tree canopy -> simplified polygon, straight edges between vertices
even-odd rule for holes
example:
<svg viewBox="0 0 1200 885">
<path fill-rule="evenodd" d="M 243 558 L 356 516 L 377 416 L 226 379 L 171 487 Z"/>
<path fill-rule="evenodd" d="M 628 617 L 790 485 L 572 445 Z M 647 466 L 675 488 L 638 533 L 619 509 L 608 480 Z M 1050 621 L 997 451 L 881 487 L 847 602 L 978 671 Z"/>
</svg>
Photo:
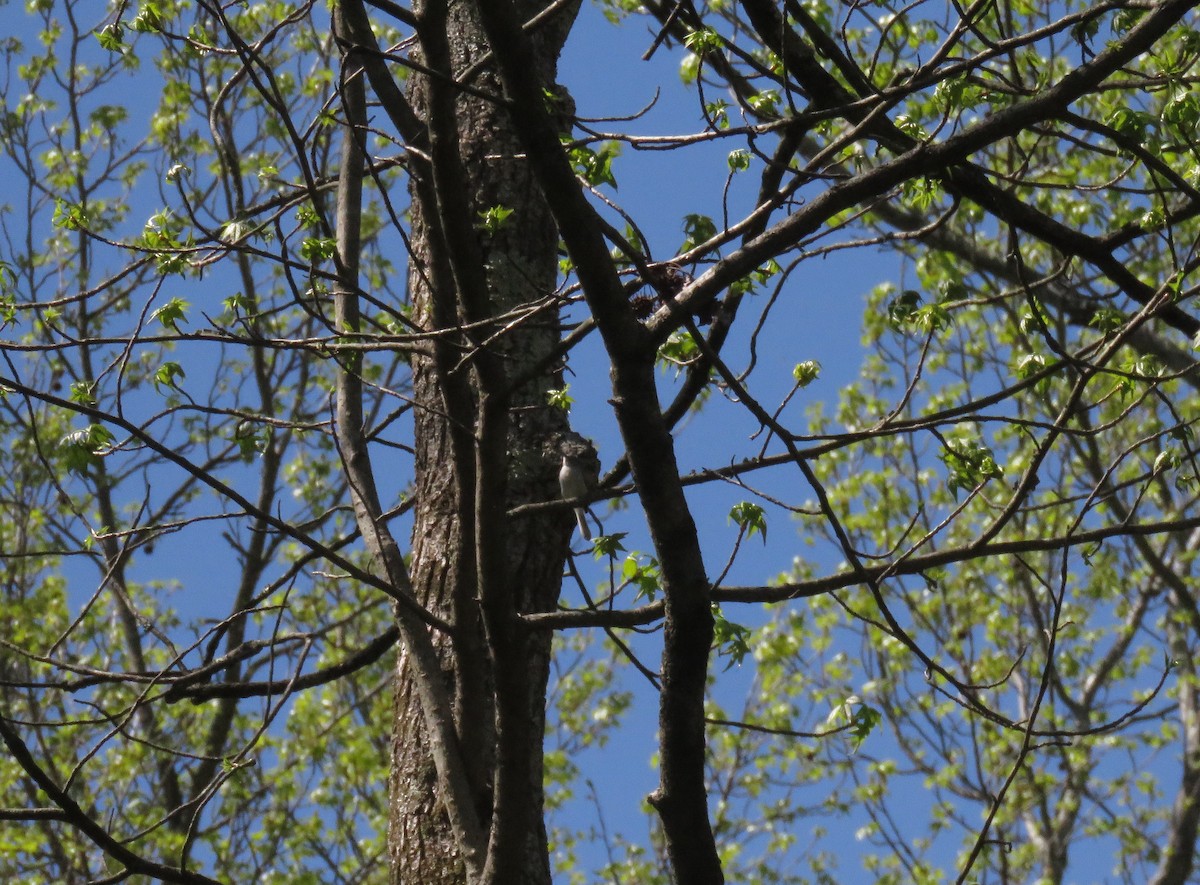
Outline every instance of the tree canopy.
<svg viewBox="0 0 1200 885">
<path fill-rule="evenodd" d="M 0 99 L 0 618 L 0 875 L 18 882 L 677 883 L 1200 881 L 1193 865 L 1200 812 L 1197 387 L 1200 178 L 1200 36 L 1193 4 L 1173 1 L 843 3 L 791 0 L 357 0 L 274 2 L 28 0 L 4 41 Z M 648 796 L 615 801 L 608 785 L 647 765 L 658 782 Z M 566 72 L 559 60 L 590 41 L 614 50 Z M 644 98 L 613 115 L 608 98 L 634 83 Z M 641 730 L 654 746 L 633 759 L 621 735 Z"/>
</svg>

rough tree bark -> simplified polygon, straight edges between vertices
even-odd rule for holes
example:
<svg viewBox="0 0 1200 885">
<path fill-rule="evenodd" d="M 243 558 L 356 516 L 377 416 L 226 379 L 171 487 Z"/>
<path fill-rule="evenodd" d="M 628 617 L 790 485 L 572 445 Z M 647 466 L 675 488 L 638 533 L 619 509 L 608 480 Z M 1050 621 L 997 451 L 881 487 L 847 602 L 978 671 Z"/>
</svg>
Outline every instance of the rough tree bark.
<svg viewBox="0 0 1200 885">
<path fill-rule="evenodd" d="M 516 614 L 551 610 L 557 599 L 571 526 L 569 509 L 509 521 L 504 515 L 513 506 L 557 497 L 558 445 L 567 425 L 565 412 L 548 404 L 548 390 L 562 386 L 562 369 L 552 357 L 561 333 L 555 296 L 558 233 L 521 152 L 490 65 L 487 45 L 470 6 L 433 0 L 415 6 L 419 61 L 430 73 L 410 72 L 405 95 L 390 81 L 370 37 L 362 4 L 344 3 L 350 38 L 366 48 L 368 77 L 379 101 L 411 148 L 411 243 L 409 287 L 418 326 L 432 332 L 429 351 L 413 360 L 416 456 L 416 499 L 411 576 L 416 600 L 455 628 L 451 636 L 435 636 L 447 690 L 453 698 L 454 728 L 476 815 L 490 836 L 483 881 L 549 883 L 550 873 L 542 808 L 542 736 L 551 633 L 521 631 Z M 446 814 L 409 650 L 404 647 L 398 659 L 390 814 L 391 879 L 397 883 L 460 883 L 469 877 L 462 846 Z M 570 1 L 533 26 L 539 76 L 553 84 L 557 57 L 579 6 Z M 498 229 L 484 229 L 479 214 L 497 205 L 513 211 Z M 537 1 L 518 4 L 526 22 L 548 5 Z"/>
</svg>

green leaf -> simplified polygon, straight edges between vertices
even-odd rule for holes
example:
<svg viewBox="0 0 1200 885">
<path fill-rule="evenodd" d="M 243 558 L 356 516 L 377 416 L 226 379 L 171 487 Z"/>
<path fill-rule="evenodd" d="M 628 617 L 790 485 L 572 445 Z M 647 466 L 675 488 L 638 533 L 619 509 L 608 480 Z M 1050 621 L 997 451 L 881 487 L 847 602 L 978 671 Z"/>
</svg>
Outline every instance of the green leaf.
<svg viewBox="0 0 1200 885">
<path fill-rule="evenodd" d="M 744 659 L 751 651 L 748 640 L 752 634 L 751 630 L 744 626 L 727 620 L 718 604 L 712 603 L 711 608 L 714 620 L 714 645 L 717 649 L 718 655 L 730 657 L 725 670 L 741 664 Z"/>
<path fill-rule="evenodd" d="M 658 561 L 652 557 L 648 557 L 648 562 L 643 565 L 639 554 L 633 553 L 628 556 L 622 566 L 622 576 L 625 583 L 637 588 L 636 598 L 644 597 L 650 601 L 654 601 L 661 589 L 661 573 Z"/>
<path fill-rule="evenodd" d="M 189 305 L 187 301 L 177 297 L 172 297 L 165 306 L 156 309 L 150 317 L 159 321 L 163 327 L 175 332 L 180 332 L 179 323 L 186 321 L 186 310 Z"/>
<path fill-rule="evenodd" d="M 150 33 L 161 32 L 163 25 L 163 19 L 160 4 L 156 2 L 143 2 L 138 13 L 130 25 L 133 30 L 144 33 Z"/>
<path fill-rule="evenodd" d="M 698 56 L 702 56 L 710 52 L 719 51 L 723 45 L 723 41 L 719 34 L 711 28 L 706 27 L 691 32 L 684 37 L 684 45 L 692 52 Z"/>
<path fill-rule="evenodd" d="M 607 184 L 617 190 L 617 182 L 612 171 L 613 160 L 621 154 L 621 143 L 614 141 L 604 142 L 597 150 L 581 145 L 568 150 L 568 157 L 576 174 L 593 187 Z"/>
<path fill-rule="evenodd" d="M 956 499 L 959 489 L 972 490 L 988 480 L 1001 477 L 1002 472 L 996 461 L 992 450 L 979 440 L 970 438 L 947 439 L 944 449 L 939 455 L 949 472 L 947 486 Z"/>
<path fill-rule="evenodd" d="M 735 172 L 746 171 L 750 166 L 751 155 L 748 149 L 735 149 L 728 154 L 727 161 L 730 169 Z"/>
<path fill-rule="evenodd" d="M 826 719 L 826 724 L 835 727 L 849 726 L 849 732 L 854 750 L 858 749 L 862 742 L 879 723 L 883 717 L 878 710 L 864 703 L 858 695 L 850 695 L 843 701 L 835 705 Z"/>
<path fill-rule="evenodd" d="M 593 542 L 593 554 L 596 559 L 600 559 L 614 556 L 618 553 L 626 551 L 621 541 L 629 534 L 625 532 L 618 532 L 611 535 L 598 535 Z"/>
<path fill-rule="evenodd" d="M 482 223 L 480 227 L 490 235 L 494 235 L 506 225 L 509 218 L 515 210 L 501 205 L 496 205 L 478 213 Z"/>
<path fill-rule="evenodd" d="M 920 307 L 912 316 L 911 323 L 918 328 L 926 332 L 935 333 L 947 327 L 950 322 L 950 314 L 942 304 L 936 303 Z"/>
<path fill-rule="evenodd" d="M 689 330 L 677 328 L 659 348 L 659 358 L 663 361 L 677 365 L 685 364 L 696 358 L 700 352 L 699 347 Z"/>
<path fill-rule="evenodd" d="M 1023 380 L 1037 374 L 1045 368 L 1046 362 L 1045 357 L 1039 354 L 1028 354 L 1021 358 L 1018 364 L 1016 372 L 1017 377 Z"/>
<path fill-rule="evenodd" d="M 795 365 L 793 369 L 793 376 L 798 386 L 802 388 L 806 387 L 818 378 L 822 368 L 820 362 L 815 360 L 806 360 Z"/>
<path fill-rule="evenodd" d="M 165 387 L 177 390 L 179 389 L 176 379 L 186 377 L 186 374 L 182 368 L 177 362 L 168 361 L 161 364 L 155 372 L 153 380 L 155 387 L 161 391 L 161 387 Z"/>
<path fill-rule="evenodd" d="M 776 116 L 778 112 L 778 107 L 781 99 L 778 91 L 774 89 L 767 89 L 750 96 L 747 101 L 750 107 L 758 113 L 765 116 Z"/>
<path fill-rule="evenodd" d="M 73 402 L 88 406 L 93 406 L 97 403 L 94 392 L 96 386 L 95 382 L 81 381 L 72 382 L 70 389 L 69 399 Z"/>
<path fill-rule="evenodd" d="M 299 252 L 302 258 L 309 263 L 317 263 L 332 259 L 337 253 L 337 244 L 335 238 L 308 237 L 302 241 Z"/>
<path fill-rule="evenodd" d="M 88 219 L 82 208 L 59 199 L 56 203 L 51 222 L 58 228 L 73 231 L 86 229 L 88 223 Z"/>
<path fill-rule="evenodd" d="M 905 114 L 901 114 L 896 117 L 894 122 L 897 129 L 917 141 L 926 141 L 929 137 L 927 133 L 917 120 Z"/>
<path fill-rule="evenodd" d="M 234 316 L 239 316 L 252 310 L 254 306 L 253 300 L 240 291 L 222 300 L 222 306 L 225 313 Z"/>
<path fill-rule="evenodd" d="M 1153 126 L 1154 118 L 1147 113 L 1128 107 L 1119 107 L 1104 122 L 1110 127 L 1133 141 L 1143 141 L 1147 127 Z"/>
<path fill-rule="evenodd" d="M 728 518 L 743 528 L 750 537 L 757 532 L 761 532 L 764 544 L 766 543 L 767 527 L 764 508 L 751 502 L 739 502 L 732 507 Z"/>
<path fill-rule="evenodd" d="M 940 183 L 933 179 L 926 177 L 908 179 L 903 185 L 902 190 L 905 202 L 914 208 L 923 211 L 927 211 L 936 204 L 943 194 L 943 189 Z"/>
<path fill-rule="evenodd" d="M 1100 17 L 1093 17 L 1077 23 L 1071 27 L 1070 32 L 1071 36 L 1079 43 L 1085 45 L 1090 44 L 1092 39 L 1098 32 L 1101 22 Z"/>
<path fill-rule="evenodd" d="M 243 461 L 249 463 L 255 456 L 265 452 L 270 442 L 272 435 L 271 427 L 249 419 L 242 419 L 234 428 L 234 441 L 238 444 L 240 455 Z"/>
<path fill-rule="evenodd" d="M 904 326 L 912 321 L 923 300 L 919 292 L 912 290 L 905 290 L 888 303 L 887 310 L 889 325 L 894 329 L 900 330 Z"/>
<path fill-rule="evenodd" d="M 114 129 L 128 117 L 128 110 L 122 106 L 105 104 L 93 109 L 89 115 L 89 120 L 107 130 Z"/>
<path fill-rule="evenodd" d="M 1122 327 L 1127 319 L 1123 311 L 1112 308 L 1100 308 L 1095 311 L 1088 325 L 1099 329 L 1102 333 L 1109 334 L 1116 331 Z"/>
<path fill-rule="evenodd" d="M 727 129 L 729 125 L 728 112 L 729 105 L 727 101 L 719 99 L 705 103 L 704 110 L 706 116 L 717 129 Z"/>
<path fill-rule="evenodd" d="M 709 216 L 697 213 L 685 214 L 683 226 L 686 238 L 679 251 L 684 252 L 715 237 L 718 232 L 713 221 Z"/>
<path fill-rule="evenodd" d="M 680 63 L 679 76 L 681 81 L 686 85 L 694 83 L 697 79 L 699 74 L 700 56 L 693 53 L 686 53 Z"/>
<path fill-rule="evenodd" d="M 1182 465 L 1182 459 L 1179 450 L 1173 445 L 1162 450 L 1155 459 L 1152 470 L 1155 475 L 1177 469 Z"/>
<path fill-rule="evenodd" d="M 124 53 L 127 49 L 124 40 L 124 29 L 120 23 L 115 22 L 106 26 L 95 33 L 96 38 L 101 48 L 111 52 Z"/>
<path fill-rule="evenodd" d="M 301 226 L 307 229 L 316 229 L 320 223 L 320 216 L 311 204 L 302 204 L 296 208 L 296 214 L 297 220 Z"/>
<path fill-rule="evenodd" d="M 1123 8 L 1113 17 L 1112 26 L 1114 33 L 1119 34 L 1124 34 L 1135 26 L 1145 14 L 1147 10 L 1138 8 Z"/>
<path fill-rule="evenodd" d="M 89 466 L 99 463 L 101 457 L 111 446 L 115 438 L 109 430 L 102 425 L 92 424 L 68 434 L 59 443 L 58 454 L 69 471 L 81 475 L 85 474 Z"/>
<path fill-rule="evenodd" d="M 570 386 L 569 384 L 560 389 L 549 389 L 546 394 L 548 404 L 553 407 L 561 409 L 566 412 L 569 412 L 574 400 L 569 394 Z"/>
<path fill-rule="evenodd" d="M 851 721 L 851 732 L 853 745 L 856 750 L 882 720 L 882 715 L 880 711 L 863 703 L 855 712 Z"/>
<path fill-rule="evenodd" d="M 170 210 L 164 210 L 152 216 L 146 223 L 140 241 L 143 247 L 154 253 L 157 268 L 160 274 L 184 273 L 187 269 L 187 257 L 183 249 L 188 245 L 180 240 L 181 222 Z"/>
</svg>

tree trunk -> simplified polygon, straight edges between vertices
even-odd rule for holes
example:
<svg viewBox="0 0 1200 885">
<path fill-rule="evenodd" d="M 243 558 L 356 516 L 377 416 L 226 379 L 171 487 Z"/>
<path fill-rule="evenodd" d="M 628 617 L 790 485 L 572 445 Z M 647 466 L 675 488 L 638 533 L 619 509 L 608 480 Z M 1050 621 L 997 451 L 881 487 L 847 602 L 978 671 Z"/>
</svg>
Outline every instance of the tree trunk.
<svg viewBox="0 0 1200 885">
<path fill-rule="evenodd" d="M 455 725 L 480 819 L 497 839 L 493 808 L 497 760 L 497 690 L 513 691 L 513 679 L 495 677 L 493 661 L 522 660 L 527 664 L 514 689 L 526 696 L 508 701 L 527 716 L 528 804 L 522 813 L 521 882 L 549 883 L 550 875 L 542 808 L 542 741 L 551 634 L 514 631 L 512 646 L 499 659 L 491 624 L 486 632 L 480 602 L 481 579 L 500 583 L 519 612 L 552 610 L 557 600 L 571 523 L 569 511 L 498 521 L 500 536 L 479 532 L 477 486 L 487 469 L 478 465 L 479 446 L 504 445 L 503 509 L 557 497 L 558 439 L 567 426 L 565 412 L 547 405 L 547 391 L 562 385 L 561 368 L 546 359 L 560 338 L 556 305 L 512 325 L 511 310 L 552 299 L 557 275 L 557 233 L 502 106 L 460 91 L 439 106 L 439 83 L 413 72 L 408 83 L 408 100 L 430 131 L 431 180 L 414 180 L 412 188 L 412 249 L 408 286 L 422 328 L 451 330 L 438 339 L 433 356 L 414 359 L 416 499 L 411 572 L 417 599 L 431 611 L 456 626 L 455 637 L 438 639 L 446 680 L 455 700 Z M 393 883 L 461 883 L 468 879 L 460 848 L 451 832 L 426 744 L 425 727 L 404 650 L 398 660 L 391 783 L 390 842 Z M 453 4 L 448 10 L 433 2 L 422 4 L 421 60 L 434 70 L 449 70 L 459 79 L 483 58 L 487 46 L 469 4 Z M 538 32 L 540 74 L 552 85 L 558 55 L 579 4 L 571 4 Z M 501 442 L 480 438 L 481 391 L 501 392 L 506 407 Z M 485 332 L 461 332 L 460 323 L 480 312 L 470 301 L 471 278 L 484 281 L 487 317 L 507 316 Z M 478 214 L 497 205 L 513 210 L 499 231 L 483 232 Z M 496 560 L 479 553 L 481 544 L 502 550 L 503 575 L 481 575 L 476 563 Z M 502 92 L 486 61 L 469 85 L 495 96 Z M 526 20 L 545 3 L 519 3 Z"/>
</svg>

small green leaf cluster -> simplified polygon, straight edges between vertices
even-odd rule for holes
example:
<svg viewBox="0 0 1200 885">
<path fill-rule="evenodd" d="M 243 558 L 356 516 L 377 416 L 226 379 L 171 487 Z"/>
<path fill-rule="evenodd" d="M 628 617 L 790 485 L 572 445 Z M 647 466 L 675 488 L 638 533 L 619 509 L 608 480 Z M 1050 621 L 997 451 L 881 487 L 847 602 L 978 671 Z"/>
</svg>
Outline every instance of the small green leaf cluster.
<svg viewBox="0 0 1200 885">
<path fill-rule="evenodd" d="M 623 564 L 621 573 L 624 584 L 632 587 L 636 590 L 635 598 L 639 599 L 644 598 L 651 602 L 655 600 L 661 591 L 661 569 L 657 560 L 653 557 L 644 557 L 641 553 L 633 552 L 627 556 Z"/>
<path fill-rule="evenodd" d="M 752 651 L 749 642 L 752 632 L 749 628 L 726 619 L 720 606 L 714 603 L 712 607 L 714 622 L 714 645 L 719 655 L 728 657 L 729 661 L 725 669 L 741 664 L 743 660 Z"/>
<path fill-rule="evenodd" d="M 965 431 L 955 436 L 946 439 L 939 457 L 947 468 L 948 474 L 946 485 L 956 499 L 960 490 L 973 490 L 990 479 L 1002 477 L 1002 472 L 991 449 L 979 439 L 966 435 Z"/>
<path fill-rule="evenodd" d="M 515 210 L 501 205 L 495 205 L 479 212 L 480 224 L 480 229 L 489 235 L 494 236 L 507 225 L 510 217 Z"/>
<path fill-rule="evenodd" d="M 781 273 L 781 269 L 778 263 L 773 259 L 766 262 L 746 276 L 734 281 L 728 289 L 732 294 L 740 296 L 755 293 L 774 277 Z"/>
<path fill-rule="evenodd" d="M 69 433 L 60 440 L 57 452 L 60 462 L 68 471 L 82 476 L 87 474 L 89 468 L 100 464 L 103 457 L 113 446 L 116 437 L 103 424 L 90 424 L 86 427 Z"/>
<path fill-rule="evenodd" d="M 752 502 L 743 501 L 734 505 L 729 514 L 729 519 L 736 524 L 749 536 L 753 536 L 756 532 L 761 533 L 764 545 L 766 541 L 767 529 L 765 511 L 763 507 Z"/>
<path fill-rule="evenodd" d="M 700 353 L 699 347 L 690 331 L 686 329 L 678 329 L 671 333 L 667 340 L 660 346 L 658 354 L 659 360 L 668 364 L 673 364 L 676 368 L 680 368 L 695 359 Z"/>
<path fill-rule="evenodd" d="M 819 361 L 815 360 L 807 360 L 796 364 L 793 368 L 793 377 L 798 387 L 803 388 L 808 386 L 819 377 L 821 370 L 821 365 Z"/>
<path fill-rule="evenodd" d="M 717 229 L 711 217 L 698 213 L 690 213 L 684 216 L 683 228 L 685 235 L 685 240 L 678 250 L 680 253 L 688 251 L 703 243 L 713 239 L 717 234 Z"/>
<path fill-rule="evenodd" d="M 595 187 L 606 184 L 616 190 L 618 186 L 612 170 L 613 162 L 621 154 L 621 143 L 610 140 L 603 143 L 597 148 L 592 148 L 585 145 L 575 145 L 568 148 L 568 158 L 576 174 L 590 186 Z"/>
<path fill-rule="evenodd" d="M 570 384 L 558 389 L 550 389 L 546 391 L 546 400 L 549 405 L 565 412 L 569 412 L 574 402 L 574 398 L 570 394 Z"/>
<path fill-rule="evenodd" d="M 171 297 L 166 304 L 154 310 L 150 318 L 156 320 L 165 328 L 176 333 L 182 332 L 179 327 L 180 323 L 186 322 L 186 312 L 189 305 L 187 301 L 178 297 Z"/>
<path fill-rule="evenodd" d="M 140 238 L 135 245 L 139 248 L 150 252 L 154 255 L 157 270 L 161 275 L 182 274 L 188 272 L 188 252 L 194 244 L 192 237 L 183 238 L 183 224 L 175 214 L 168 210 L 164 210 L 151 217 L 147 222 Z"/>
</svg>

